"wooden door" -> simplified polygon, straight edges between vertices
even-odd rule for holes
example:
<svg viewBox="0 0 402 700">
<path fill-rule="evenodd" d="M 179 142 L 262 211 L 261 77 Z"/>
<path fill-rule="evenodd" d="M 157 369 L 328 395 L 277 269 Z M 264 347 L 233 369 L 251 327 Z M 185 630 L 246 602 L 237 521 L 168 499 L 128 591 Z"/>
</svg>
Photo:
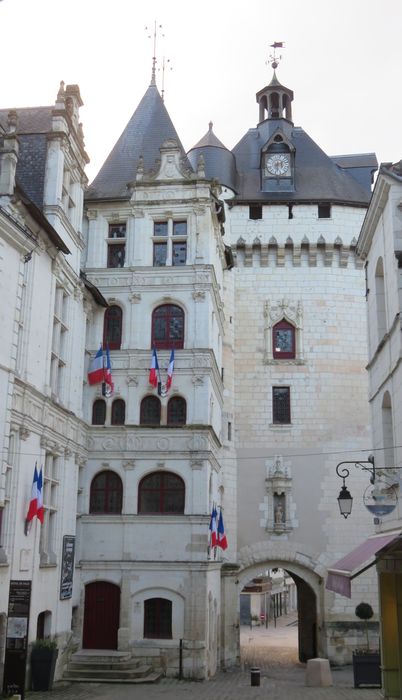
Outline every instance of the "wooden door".
<svg viewBox="0 0 402 700">
<path fill-rule="evenodd" d="M 117 649 L 120 608 L 120 589 L 118 586 L 108 582 L 101 581 L 91 583 L 86 585 L 85 590 L 84 625 L 83 634 L 83 648 L 88 649 Z"/>
</svg>

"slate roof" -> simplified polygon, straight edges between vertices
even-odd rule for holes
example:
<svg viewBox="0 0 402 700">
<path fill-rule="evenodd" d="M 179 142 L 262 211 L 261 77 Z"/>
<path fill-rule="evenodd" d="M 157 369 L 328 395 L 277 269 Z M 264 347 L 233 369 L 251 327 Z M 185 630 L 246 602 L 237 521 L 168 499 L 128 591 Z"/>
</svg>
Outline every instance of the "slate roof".
<svg viewBox="0 0 402 700">
<path fill-rule="evenodd" d="M 206 146 L 210 146 L 227 149 L 222 142 L 217 138 L 213 131 L 213 125 L 212 120 L 209 124 L 209 128 L 205 135 L 193 146 L 191 150 L 198 148 L 201 148 Z"/>
<path fill-rule="evenodd" d="M 213 131 L 213 125 L 210 121 L 208 131 L 187 153 L 188 158 L 194 170 L 196 170 L 199 158 L 202 155 L 204 159 L 205 172 L 207 179 L 217 178 L 221 184 L 228 186 L 235 191 L 236 187 L 236 167 L 234 155 L 224 145 L 216 136 Z"/>
<path fill-rule="evenodd" d="M 52 113 L 54 107 L 43 106 L 34 108 L 17 108 L 17 133 L 19 144 L 19 151 L 16 174 L 17 181 L 37 207 L 43 208 L 45 168 L 47 149 L 47 133 L 52 130 Z M 7 132 L 7 119 L 10 109 L 1 109 L 0 114 L 0 124 Z"/>
<path fill-rule="evenodd" d="M 282 125 L 283 119 L 274 120 L 270 119 L 262 122 L 254 129 L 250 129 L 233 149 L 236 160 L 238 174 L 237 187 L 238 195 L 235 201 L 249 201 L 272 202 L 288 201 L 293 202 L 312 202 L 323 201 L 363 205 L 367 205 L 371 197 L 370 187 L 365 187 L 344 169 L 338 166 L 308 135 L 302 128 L 290 126 L 289 139 L 295 147 L 295 192 L 262 192 L 260 180 L 260 160 L 261 150 L 275 130 Z"/>
<path fill-rule="evenodd" d="M 139 157 L 143 156 L 144 172 L 155 168 L 155 161 L 160 158 L 160 148 L 165 139 L 176 139 L 185 159 L 185 167 L 192 169 L 179 138 L 157 88 L 152 82 L 117 142 L 96 177 L 87 190 L 86 200 L 128 198 L 130 194 L 126 184 L 135 180 Z"/>
</svg>

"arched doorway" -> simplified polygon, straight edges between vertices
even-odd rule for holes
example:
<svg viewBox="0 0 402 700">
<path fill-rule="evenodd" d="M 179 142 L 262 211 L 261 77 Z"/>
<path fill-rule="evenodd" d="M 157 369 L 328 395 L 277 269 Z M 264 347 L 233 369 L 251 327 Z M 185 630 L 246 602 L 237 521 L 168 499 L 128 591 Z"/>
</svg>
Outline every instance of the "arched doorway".
<svg viewBox="0 0 402 700">
<path fill-rule="evenodd" d="M 318 656 L 322 645 L 318 639 L 319 619 L 319 578 L 310 571 L 303 572 L 302 567 L 279 561 L 264 563 L 250 567 L 242 571 L 239 577 L 240 652 L 241 662 L 252 665 L 264 665 L 264 660 L 271 665 L 274 660 L 281 664 L 296 664 Z"/>
<path fill-rule="evenodd" d="M 100 581 L 86 584 L 85 591 L 84 618 L 83 633 L 83 648 L 88 649 L 117 649 L 118 645 L 118 633 L 120 613 L 120 587 L 110 582 Z"/>
</svg>

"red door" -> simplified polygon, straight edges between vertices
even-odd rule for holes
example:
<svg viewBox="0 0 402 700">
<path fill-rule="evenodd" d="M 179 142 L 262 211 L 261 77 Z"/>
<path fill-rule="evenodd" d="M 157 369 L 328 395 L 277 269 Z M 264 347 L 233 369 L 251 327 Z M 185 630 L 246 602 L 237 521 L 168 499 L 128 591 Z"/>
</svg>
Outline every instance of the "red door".
<svg viewBox="0 0 402 700">
<path fill-rule="evenodd" d="M 119 624 L 120 606 L 120 587 L 111 583 L 102 581 L 88 584 L 85 588 L 84 626 L 83 633 L 83 648 L 90 649 L 117 649 L 117 640 Z"/>
</svg>

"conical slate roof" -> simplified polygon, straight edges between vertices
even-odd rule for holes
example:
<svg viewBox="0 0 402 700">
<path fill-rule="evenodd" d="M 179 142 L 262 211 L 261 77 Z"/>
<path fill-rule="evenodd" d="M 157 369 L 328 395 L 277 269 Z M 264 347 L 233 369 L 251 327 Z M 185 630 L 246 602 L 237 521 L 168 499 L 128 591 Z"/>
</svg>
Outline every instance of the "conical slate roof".
<svg viewBox="0 0 402 700">
<path fill-rule="evenodd" d="M 195 171 L 201 155 L 204 160 L 204 166 L 207 179 L 217 178 L 221 184 L 229 187 L 234 190 L 236 179 L 236 168 L 235 159 L 233 155 L 216 136 L 213 131 L 213 123 L 210 121 L 208 131 L 190 150 L 187 154 L 189 161 Z"/>
<path fill-rule="evenodd" d="M 200 148 L 207 146 L 211 146 L 221 148 L 226 148 L 222 142 L 217 138 L 213 131 L 213 125 L 212 120 L 209 124 L 209 128 L 205 135 L 193 146 L 191 150 L 193 149 Z"/>
<path fill-rule="evenodd" d="M 127 188 L 127 184 L 135 180 L 139 158 L 143 156 L 143 164 L 145 172 L 151 169 L 155 169 L 155 162 L 160 156 L 160 148 L 165 139 L 176 139 L 186 161 L 186 167 L 191 167 L 187 159 L 182 145 L 157 88 L 153 81 L 152 81 L 138 106 L 111 152 L 94 180 L 89 187 L 85 199 L 123 198 L 131 196 Z"/>
</svg>

